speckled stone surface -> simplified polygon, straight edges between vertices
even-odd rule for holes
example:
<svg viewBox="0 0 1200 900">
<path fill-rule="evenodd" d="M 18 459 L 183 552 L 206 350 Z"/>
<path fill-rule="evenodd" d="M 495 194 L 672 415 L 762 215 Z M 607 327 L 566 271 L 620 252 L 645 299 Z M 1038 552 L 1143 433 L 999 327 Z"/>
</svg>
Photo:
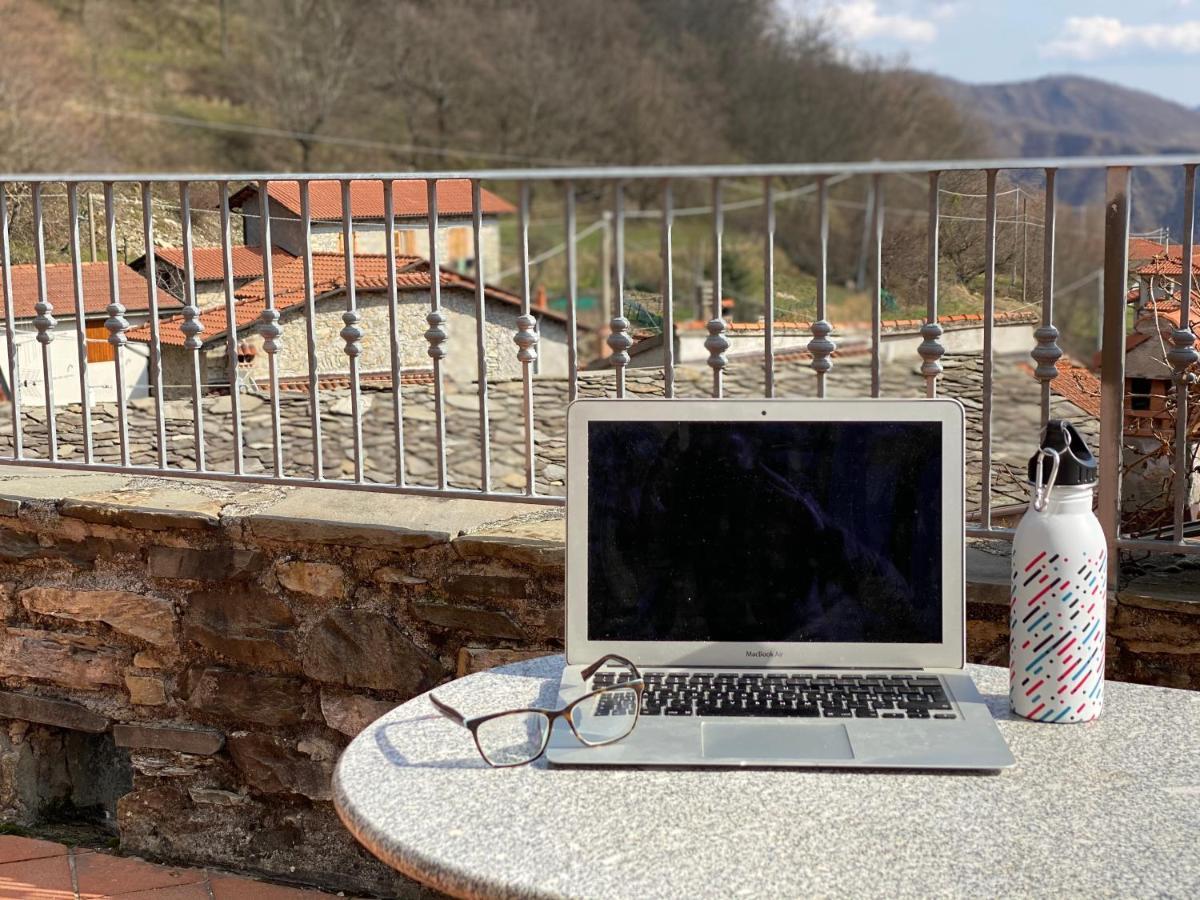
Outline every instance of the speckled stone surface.
<svg viewBox="0 0 1200 900">
<path fill-rule="evenodd" d="M 543 761 L 519 769 L 491 770 L 479 759 L 467 731 L 436 715 L 425 697 L 416 698 L 373 723 L 348 747 L 335 770 L 335 802 L 345 824 L 375 855 L 414 878 L 457 896 L 518 897 L 861 897 L 1200 896 L 1200 693 L 1108 682 L 1104 717 L 1087 725 L 1040 725 L 1008 717 L 1005 669 L 970 666 L 1019 764 L 1001 775 L 798 770 L 699 770 L 551 769 Z M 553 704 L 563 658 L 546 657 L 468 677 L 440 688 L 438 693 L 469 715 L 532 703 Z"/>
</svg>

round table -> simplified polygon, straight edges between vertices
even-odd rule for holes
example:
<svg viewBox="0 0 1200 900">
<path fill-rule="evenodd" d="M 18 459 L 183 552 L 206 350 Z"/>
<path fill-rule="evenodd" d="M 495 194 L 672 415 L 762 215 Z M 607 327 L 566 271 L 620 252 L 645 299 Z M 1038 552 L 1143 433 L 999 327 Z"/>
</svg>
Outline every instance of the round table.
<svg viewBox="0 0 1200 900">
<path fill-rule="evenodd" d="M 468 732 L 436 714 L 425 696 L 415 698 L 369 725 L 345 750 L 334 775 L 334 802 L 345 825 L 373 854 L 412 878 L 458 897 L 617 897 L 982 896 L 1200 896 L 1200 693 L 1109 681 L 1103 718 L 1084 725 L 1034 724 L 1008 715 L 1005 668 L 969 666 L 1019 764 L 1002 774 L 810 770 L 552 769 L 542 760 L 525 767 L 492 770 L 481 761 Z M 528 704 L 554 706 L 563 659 L 554 655 L 479 673 L 437 688 L 439 695 L 469 716 Z"/>
</svg>

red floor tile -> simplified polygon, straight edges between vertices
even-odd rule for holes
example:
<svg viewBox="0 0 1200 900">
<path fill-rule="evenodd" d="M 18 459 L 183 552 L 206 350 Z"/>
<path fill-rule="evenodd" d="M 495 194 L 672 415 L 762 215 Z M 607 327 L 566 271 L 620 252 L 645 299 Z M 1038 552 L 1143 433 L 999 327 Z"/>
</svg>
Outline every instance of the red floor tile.
<svg viewBox="0 0 1200 900">
<path fill-rule="evenodd" d="M 0 836 L 0 864 L 17 861 L 67 855 L 68 850 L 64 845 L 48 841 L 11 835 Z"/>
<path fill-rule="evenodd" d="M 210 895 L 205 884 L 195 883 L 190 884 L 122 894 L 118 895 L 121 900 L 210 900 Z"/>
<path fill-rule="evenodd" d="M 0 866 L 0 900 L 73 900 L 74 895 L 68 858 L 64 855 L 39 859 L 5 863 Z"/>
<path fill-rule="evenodd" d="M 203 869 L 174 868 L 156 865 L 134 858 L 119 857 L 97 852 L 82 851 L 75 853 L 75 867 L 80 900 L 90 900 L 158 889 L 203 883 L 207 876 Z"/>
<path fill-rule="evenodd" d="M 210 886 L 215 900 L 317 900 L 331 895 L 314 890 L 307 890 L 268 884 L 243 878 L 212 873 L 210 877 Z"/>
</svg>

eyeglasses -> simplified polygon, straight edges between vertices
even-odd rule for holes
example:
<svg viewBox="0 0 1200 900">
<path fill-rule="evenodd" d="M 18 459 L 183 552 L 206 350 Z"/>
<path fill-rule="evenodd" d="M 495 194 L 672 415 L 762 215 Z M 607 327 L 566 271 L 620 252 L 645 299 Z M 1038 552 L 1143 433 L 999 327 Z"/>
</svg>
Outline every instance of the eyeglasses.
<svg viewBox="0 0 1200 900">
<path fill-rule="evenodd" d="M 480 755 L 492 767 L 509 767 L 523 765 L 540 757 L 546 748 L 555 719 L 565 718 L 572 732 L 581 743 L 593 747 L 611 744 L 629 735 L 637 723 L 645 684 L 635 665 L 625 658 L 610 653 L 585 669 L 580 673 L 585 684 L 607 663 L 616 663 L 617 671 L 600 673 L 597 688 L 557 710 L 534 708 L 515 709 L 468 718 L 432 694 L 428 696 L 432 704 L 443 716 L 471 731 Z"/>
</svg>

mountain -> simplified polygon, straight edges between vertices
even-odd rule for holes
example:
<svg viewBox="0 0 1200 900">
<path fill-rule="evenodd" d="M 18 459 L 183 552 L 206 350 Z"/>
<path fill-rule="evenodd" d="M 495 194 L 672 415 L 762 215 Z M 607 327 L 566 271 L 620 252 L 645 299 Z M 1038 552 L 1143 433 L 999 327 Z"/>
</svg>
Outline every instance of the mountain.
<svg viewBox="0 0 1200 900">
<path fill-rule="evenodd" d="M 972 119 L 989 132 L 993 152 L 1002 157 L 1085 156 L 1180 153 L 1200 153 L 1200 112 L 1148 93 L 1097 80 L 1073 76 L 1052 76 L 1024 82 L 975 85 L 939 78 L 941 88 Z M 1133 193 L 1133 229 L 1148 230 L 1165 224 L 1180 235 L 1182 174 L 1178 169 L 1145 169 L 1135 171 Z M 1097 203 L 1103 196 L 1102 173 L 1062 172 L 1057 179 L 1059 199 L 1079 206 Z"/>
</svg>

